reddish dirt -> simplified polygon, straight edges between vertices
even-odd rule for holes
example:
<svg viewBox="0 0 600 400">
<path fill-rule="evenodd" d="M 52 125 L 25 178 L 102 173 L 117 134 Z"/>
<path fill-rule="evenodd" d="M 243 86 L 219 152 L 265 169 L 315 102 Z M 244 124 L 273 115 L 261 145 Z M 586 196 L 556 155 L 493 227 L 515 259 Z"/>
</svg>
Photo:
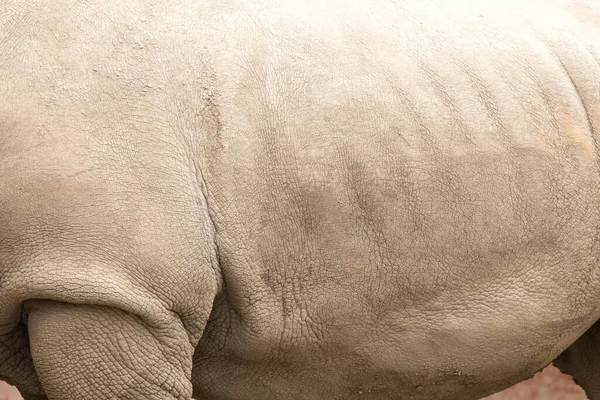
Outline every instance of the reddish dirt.
<svg viewBox="0 0 600 400">
<path fill-rule="evenodd" d="M 586 396 L 580 388 L 572 382 L 571 378 L 566 375 L 561 374 L 556 368 L 550 366 L 530 380 L 523 382 L 495 395 L 488 397 L 482 400 L 586 400 Z M 0 400 L 22 400 L 16 389 L 0 381 Z"/>
<path fill-rule="evenodd" d="M 587 398 L 581 388 L 575 384 L 569 376 L 562 374 L 554 366 L 549 366 L 541 372 L 537 374 L 531 379 L 514 386 L 504 391 L 488 397 L 484 400 L 507 400 L 511 399 L 518 400 L 586 400 Z"/>
<path fill-rule="evenodd" d="M 13 387 L 1 381 L 0 382 L 0 400 L 22 400 L 22 398 L 19 394 L 17 390 Z"/>
</svg>

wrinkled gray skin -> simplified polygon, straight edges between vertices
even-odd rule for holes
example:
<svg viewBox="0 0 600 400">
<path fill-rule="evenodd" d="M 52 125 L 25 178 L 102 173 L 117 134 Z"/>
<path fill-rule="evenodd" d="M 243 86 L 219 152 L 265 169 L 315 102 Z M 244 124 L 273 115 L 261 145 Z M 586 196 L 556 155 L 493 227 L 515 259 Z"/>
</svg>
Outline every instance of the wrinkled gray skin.
<svg viewBox="0 0 600 400">
<path fill-rule="evenodd" d="M 593 324 L 600 316 L 600 181 L 597 144 L 600 119 L 600 6 L 596 0 L 398 0 L 312 0 L 44 1 L 1 0 L 0 9 L 0 378 L 17 385 L 28 399 L 75 400 L 114 399 L 477 399 L 531 376 L 567 349 L 556 363 L 581 383 L 592 400 L 600 399 L 600 328 Z"/>
</svg>

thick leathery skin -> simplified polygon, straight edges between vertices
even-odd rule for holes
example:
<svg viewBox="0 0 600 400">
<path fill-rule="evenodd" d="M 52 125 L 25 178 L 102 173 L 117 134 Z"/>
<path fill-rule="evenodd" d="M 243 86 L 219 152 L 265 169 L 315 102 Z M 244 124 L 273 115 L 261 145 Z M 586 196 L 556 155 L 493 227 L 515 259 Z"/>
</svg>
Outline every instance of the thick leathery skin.
<svg viewBox="0 0 600 400">
<path fill-rule="evenodd" d="M 26 393 L 55 400 L 108 398 L 207 399 L 478 399 L 533 375 L 580 337 L 600 316 L 599 244 L 600 202 L 597 137 L 600 107 L 600 14 L 593 1 L 526 0 L 512 1 L 246 1 L 20 2 L 4 1 L 0 24 L 0 91 L 6 99 L 0 106 L 0 375 Z"/>
</svg>

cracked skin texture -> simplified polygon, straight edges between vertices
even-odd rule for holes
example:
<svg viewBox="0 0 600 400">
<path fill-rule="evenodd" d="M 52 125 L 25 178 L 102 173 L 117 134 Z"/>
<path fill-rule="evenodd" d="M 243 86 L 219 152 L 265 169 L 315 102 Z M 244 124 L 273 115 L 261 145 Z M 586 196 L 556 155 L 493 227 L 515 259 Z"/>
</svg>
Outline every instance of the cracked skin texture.
<svg viewBox="0 0 600 400">
<path fill-rule="evenodd" d="M 26 400 L 157 399 L 478 399 L 528 378 L 558 356 L 557 364 L 580 381 L 591 400 L 600 399 L 600 388 L 590 371 L 598 368 L 595 321 L 600 317 L 599 235 L 600 201 L 597 137 L 600 107 L 600 11 L 595 1 L 535 0 L 305 1 L 137 1 L 71 2 L 6 0 L 0 18 L 0 194 L 0 378 L 18 386 Z"/>
</svg>

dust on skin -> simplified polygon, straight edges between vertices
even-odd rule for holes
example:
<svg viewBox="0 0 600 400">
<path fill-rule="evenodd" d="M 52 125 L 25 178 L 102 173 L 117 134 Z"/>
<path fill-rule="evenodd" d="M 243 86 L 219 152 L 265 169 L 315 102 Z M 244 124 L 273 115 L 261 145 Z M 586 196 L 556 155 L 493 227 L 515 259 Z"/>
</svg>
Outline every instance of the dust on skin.
<svg viewBox="0 0 600 400">
<path fill-rule="evenodd" d="M 531 379 L 516 385 L 504 391 L 481 400 L 587 400 L 583 390 L 576 385 L 569 376 L 562 374 L 553 366 L 549 366 Z M 0 381 L 0 400 L 23 400 L 14 387 Z"/>
</svg>

